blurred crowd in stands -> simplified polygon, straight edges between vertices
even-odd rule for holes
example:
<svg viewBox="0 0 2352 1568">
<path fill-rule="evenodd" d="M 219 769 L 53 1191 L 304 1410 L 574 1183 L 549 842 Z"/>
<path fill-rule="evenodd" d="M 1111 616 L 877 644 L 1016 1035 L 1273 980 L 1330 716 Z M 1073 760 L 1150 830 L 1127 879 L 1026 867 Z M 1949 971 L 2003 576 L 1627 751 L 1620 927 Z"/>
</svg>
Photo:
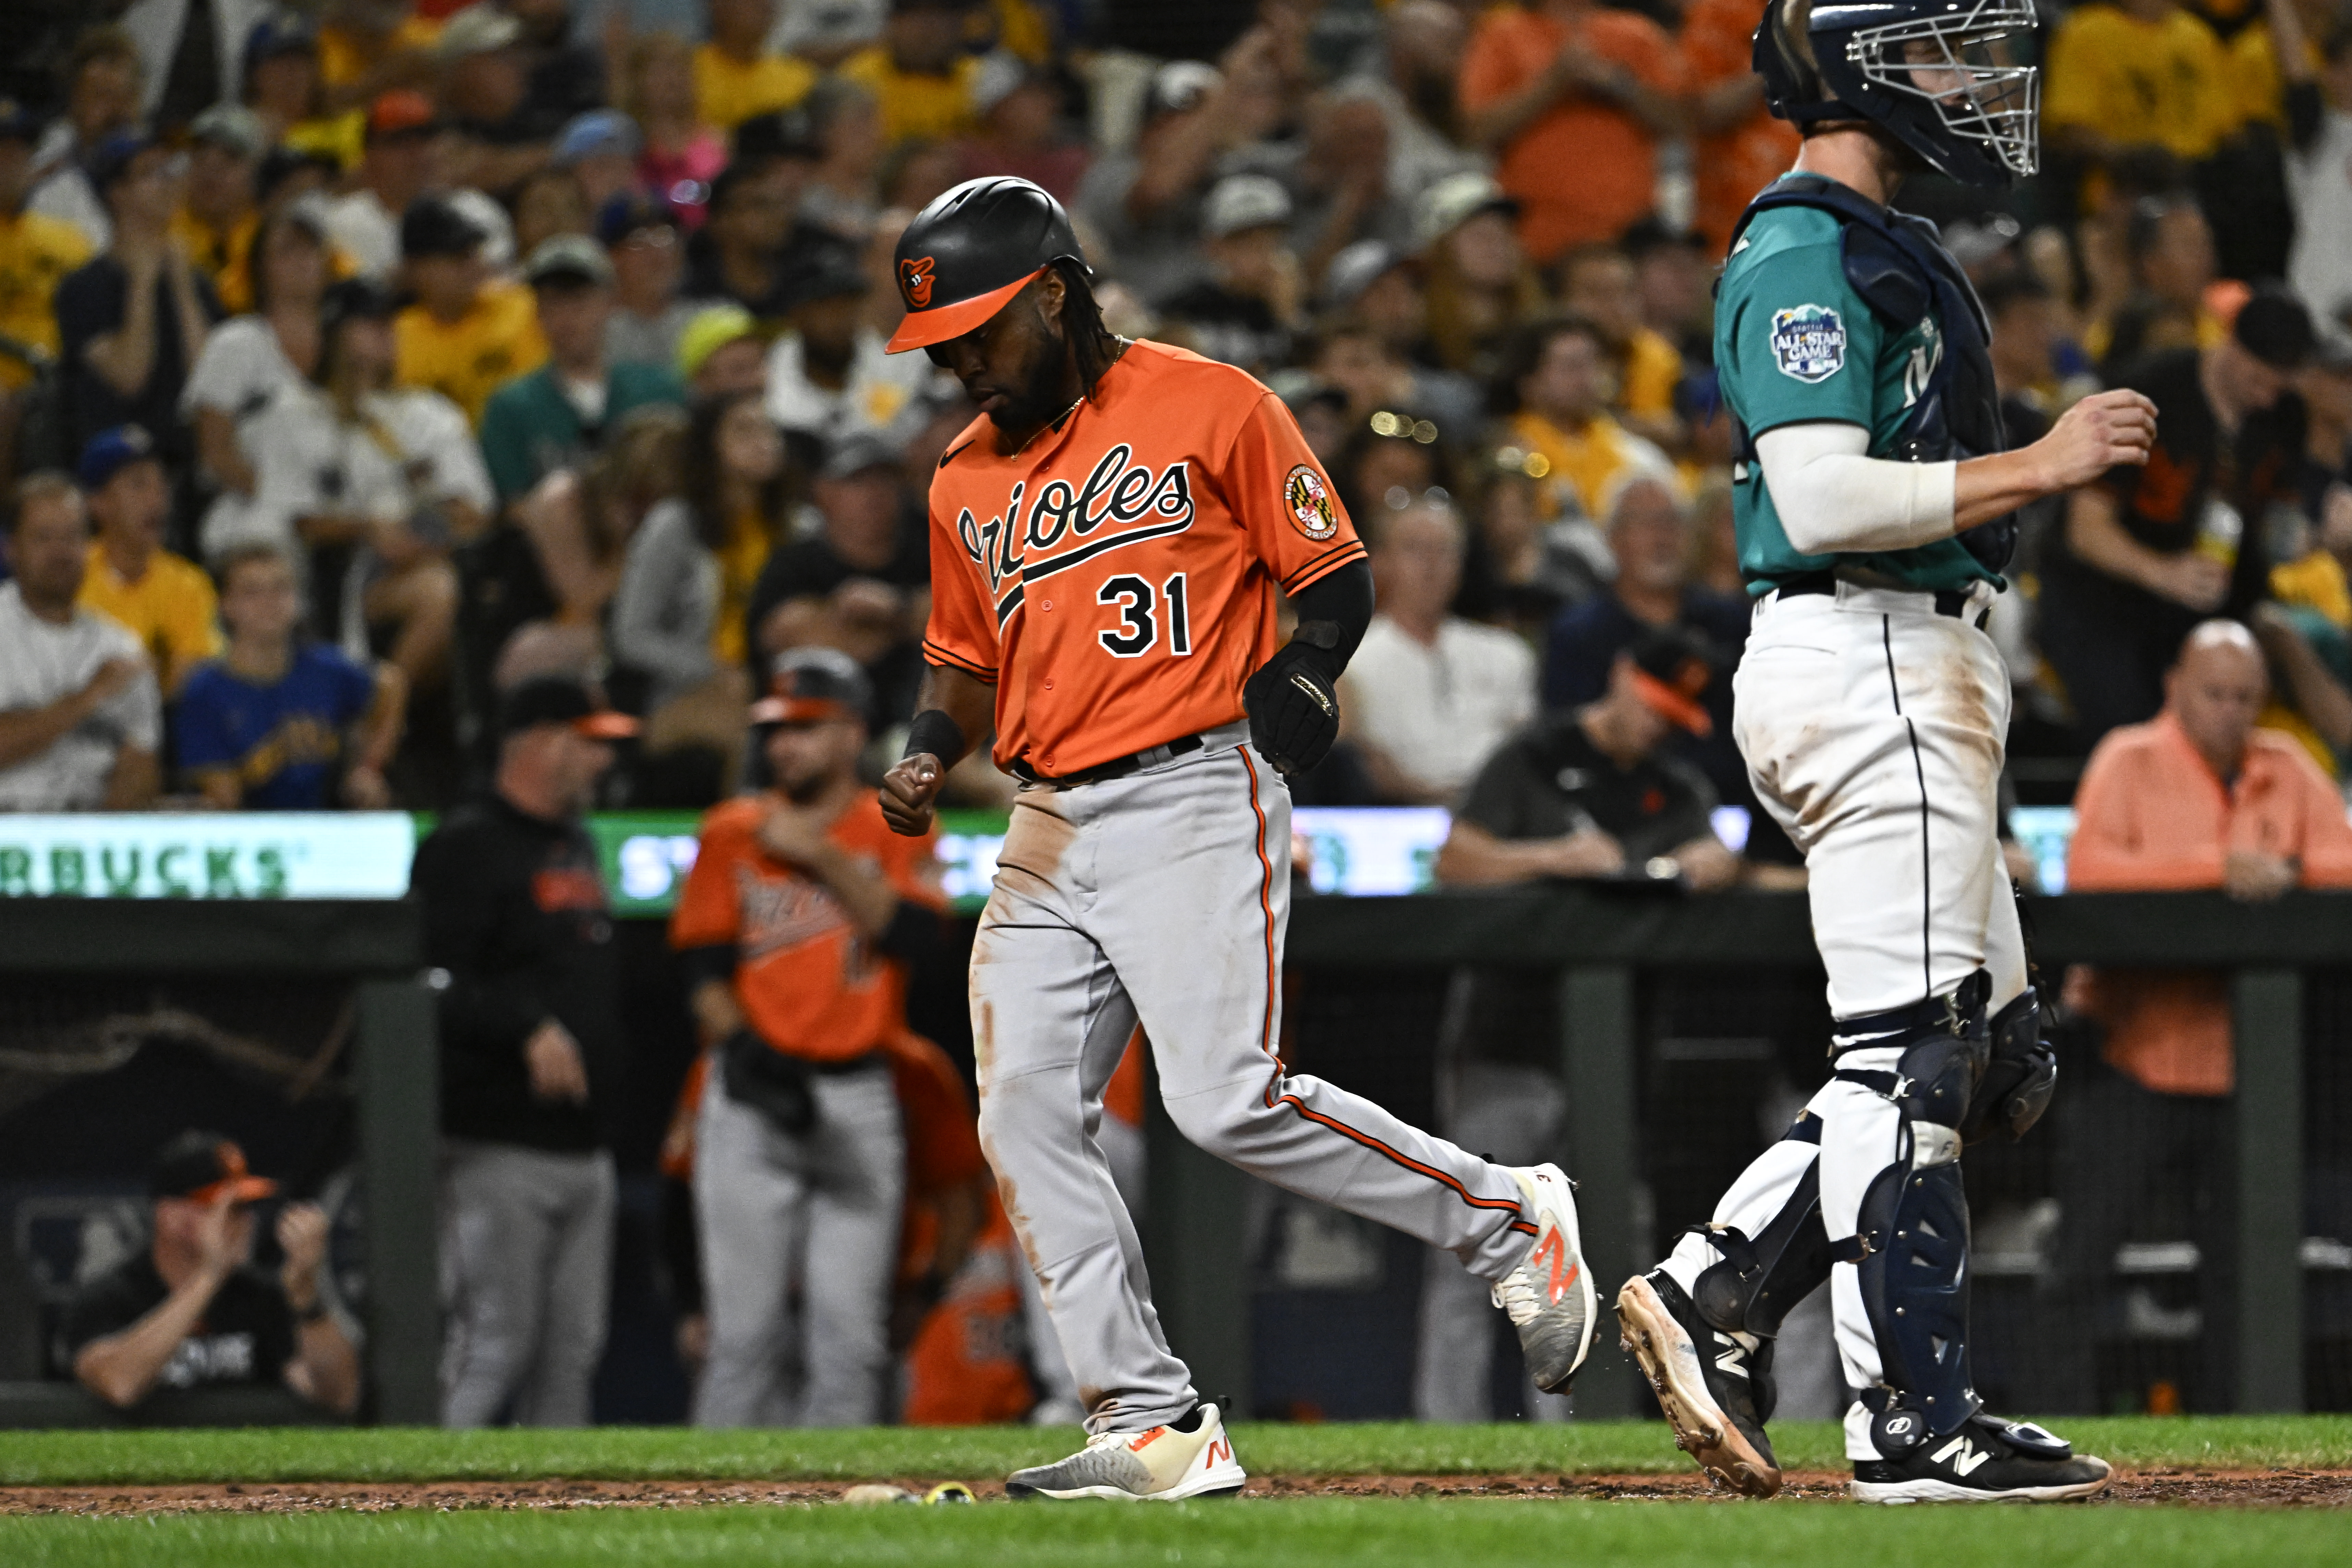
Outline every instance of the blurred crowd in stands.
<svg viewBox="0 0 2352 1568">
<path fill-rule="evenodd" d="M 743 770 L 743 710 L 780 653 L 827 646 L 866 669 L 877 755 L 909 712 L 926 603 L 925 474 L 972 411 L 925 357 L 881 353 L 900 308 L 887 258 L 910 213 L 963 177 L 1021 174 L 1070 205 L 1114 326 L 1246 366 L 1286 398 L 1377 554 L 1384 614 L 1350 676 L 1347 744 L 1297 795 L 1310 804 L 1458 804 L 1507 737 L 1606 696 L 1616 658 L 1645 630 L 1676 626 L 1698 640 L 1713 724 L 1664 742 L 1723 802 L 1749 800 L 1723 720 L 1745 624 L 1727 479 L 1739 443 L 1709 371 L 1709 279 L 1747 197 L 1791 162 L 1796 133 L 1765 113 L 1747 60 L 1758 1 L 1278 0 L 1172 7 L 1127 0 L 143 0 L 97 7 L 25 0 L 0 26 L 0 472 L 13 497 L 0 632 L 0 805 L 446 808 L 484 778 L 498 695 L 536 674 L 580 675 L 645 722 L 604 802 L 702 807 L 730 794 Z M 2018 777 L 2056 801 L 2107 730 L 2151 718 L 2180 638 L 2216 612 L 2247 624 L 2270 666 L 2268 715 L 2333 776 L 2351 740 L 2352 30 L 2326 0 L 2131 0 L 2049 9 L 2042 33 L 2046 173 L 1998 202 L 1922 178 L 1904 200 L 1943 222 L 1989 310 L 2007 414 L 2021 440 L 2091 387 L 2140 385 L 2161 405 L 2164 442 L 2150 469 L 2040 510 L 1995 624 L 2019 687 Z M 966 801 L 1002 800 L 1008 785 L 982 763 L 956 781 Z M 1554 874 L 1622 866 L 1599 846 L 1541 864 Z"/>
</svg>

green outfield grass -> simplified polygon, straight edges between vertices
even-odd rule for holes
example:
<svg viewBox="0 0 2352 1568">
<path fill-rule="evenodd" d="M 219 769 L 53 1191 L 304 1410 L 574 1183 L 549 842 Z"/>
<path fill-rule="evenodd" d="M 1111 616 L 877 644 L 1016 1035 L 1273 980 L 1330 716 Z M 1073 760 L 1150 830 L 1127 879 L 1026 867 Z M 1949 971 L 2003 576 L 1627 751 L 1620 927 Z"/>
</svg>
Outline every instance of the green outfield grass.
<svg viewBox="0 0 2352 1568">
<path fill-rule="evenodd" d="M 372 1481 L 548 1479 L 979 1479 L 1064 1456 L 1078 1440 L 1074 1430 L 891 1428 L 837 1431 L 703 1432 L 677 1427 L 451 1433 L 420 1428 L 0 1432 L 0 1485 L 331 1480 Z M 1454 1426 L 1409 1424 L 1240 1424 L 1234 1429 L 1240 1458 L 1253 1473 L 1317 1475 L 1680 1471 L 1686 1464 L 1661 1422 Z M 2055 1425 L 2083 1450 L 2134 1466 L 2185 1465 L 2235 1468 L 2352 1468 L 2352 1415 L 2075 1419 Z M 1783 1423 L 1771 1428 L 1779 1456 L 1790 1468 L 1835 1468 L 1843 1463 L 1834 1423 Z"/>
<path fill-rule="evenodd" d="M 331 1563 L 339 1568 L 414 1563 L 583 1564 L 799 1563 L 1068 1568 L 1254 1568 L 1259 1564 L 1344 1565 L 1349 1568 L 1485 1568 L 1514 1563 L 1561 1568 L 1624 1563 L 1641 1568 L 1894 1565 L 1943 1568 L 2195 1568 L 2345 1563 L 2352 1534 L 2340 1513 L 2082 1507 L 1974 1510 L 1319 1499 L 1139 1507 L 1108 1503 L 942 1509 L 814 1507 L 516 1513 L 487 1512 L 0 1520 L 0 1559 L 16 1568 L 52 1564 L 246 1568 Z"/>
</svg>

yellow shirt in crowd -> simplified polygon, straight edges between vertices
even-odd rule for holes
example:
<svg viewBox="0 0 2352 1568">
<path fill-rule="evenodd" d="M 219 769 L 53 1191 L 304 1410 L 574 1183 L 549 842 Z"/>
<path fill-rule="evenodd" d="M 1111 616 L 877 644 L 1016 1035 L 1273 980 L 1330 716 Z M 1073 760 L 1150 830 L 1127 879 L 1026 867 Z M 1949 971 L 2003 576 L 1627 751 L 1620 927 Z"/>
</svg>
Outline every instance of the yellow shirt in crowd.
<svg viewBox="0 0 2352 1568">
<path fill-rule="evenodd" d="M 322 26 L 318 33 L 320 79 L 330 88 L 341 88 L 362 81 L 371 68 L 389 57 L 428 50 L 436 43 L 446 22 L 413 14 L 404 17 L 382 44 L 335 26 Z"/>
<path fill-rule="evenodd" d="M 729 132 L 743 121 L 763 113 L 792 107 L 806 97 L 821 75 L 811 63 L 792 55 L 764 54 L 748 64 L 723 53 L 714 44 L 705 43 L 694 50 L 693 65 L 698 115 L 704 123 Z"/>
<path fill-rule="evenodd" d="M 345 112 L 302 121 L 289 127 L 280 140 L 285 146 L 299 152 L 332 160 L 342 171 L 355 170 L 363 156 L 365 137 L 365 114 L 356 109 Z"/>
<path fill-rule="evenodd" d="M 157 549 L 135 583 L 122 578 L 99 542 L 90 546 L 79 604 L 122 624 L 140 638 L 153 663 L 165 696 L 174 693 L 195 665 L 222 652 L 215 589 L 207 574 L 194 563 L 171 552 Z"/>
<path fill-rule="evenodd" d="M 194 268 L 210 281 L 224 310 L 232 316 L 253 310 L 254 300 L 250 266 L 251 247 L 258 230 L 260 215 L 257 209 L 249 209 L 226 227 L 217 227 L 200 219 L 184 205 L 173 214 L 169 232 L 182 241 Z"/>
<path fill-rule="evenodd" d="M 1617 404 L 1625 413 L 1645 416 L 1671 415 L 1674 411 L 1674 393 L 1684 374 L 1683 356 L 1671 342 L 1651 328 L 1639 328 L 1626 347 L 1621 372 L 1622 383 Z"/>
<path fill-rule="evenodd" d="M 947 141 L 964 134 L 973 128 L 972 87 L 982 66 L 977 57 L 963 56 L 947 75 L 938 76 L 904 72 L 896 67 L 887 47 L 877 45 L 853 55 L 838 68 L 841 77 L 863 84 L 875 93 L 879 104 L 886 137 L 893 144 L 911 140 Z"/>
<path fill-rule="evenodd" d="M 721 574 L 720 602 L 712 634 L 712 655 L 722 668 L 740 668 L 746 662 L 748 650 L 745 621 L 752 594 L 773 545 L 773 532 L 757 509 L 746 509 L 731 519 L 727 537 L 717 553 Z"/>
<path fill-rule="evenodd" d="M 485 284 L 468 312 L 455 322 L 444 322 L 419 303 L 402 310 L 394 320 L 396 384 L 406 386 L 423 386 L 442 394 L 458 405 L 477 428 L 490 394 L 504 382 L 534 370 L 546 361 L 548 350 L 537 321 L 534 299 L 528 289 L 510 280 Z"/>
<path fill-rule="evenodd" d="M 2042 123 L 2046 133 L 2078 127 L 2116 144 L 2160 144 L 2181 158 L 2193 161 L 2206 157 L 2245 120 L 2240 82 L 2222 45 L 2207 23 L 2178 8 L 2158 23 L 2137 20 L 2109 4 L 2090 4 L 2069 13 L 2050 41 L 2043 79 Z"/>
<path fill-rule="evenodd" d="M 1511 441 L 1529 453 L 1528 474 L 1541 482 L 1547 519 L 1579 510 L 1596 524 L 1604 524 L 1618 492 L 1629 478 L 1646 468 L 1671 484 L 1673 471 L 1650 455 L 1656 451 L 1606 415 L 1597 416 L 1580 432 L 1570 432 L 1533 411 L 1522 411 L 1511 419 Z"/>
<path fill-rule="evenodd" d="M 0 214 L 0 334 L 56 354 L 61 342 L 52 304 L 56 288 L 64 276 L 89 260 L 94 251 L 86 236 L 75 226 L 39 213 Z M 11 390 L 29 383 L 31 371 L 15 356 L 0 353 L 0 390 Z"/>
</svg>

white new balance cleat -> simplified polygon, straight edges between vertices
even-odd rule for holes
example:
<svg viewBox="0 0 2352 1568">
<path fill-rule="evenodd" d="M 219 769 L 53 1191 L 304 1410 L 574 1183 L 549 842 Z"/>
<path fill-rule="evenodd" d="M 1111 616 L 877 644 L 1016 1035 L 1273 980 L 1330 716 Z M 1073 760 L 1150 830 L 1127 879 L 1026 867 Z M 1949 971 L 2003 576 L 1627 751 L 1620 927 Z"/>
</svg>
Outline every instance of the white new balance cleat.
<svg viewBox="0 0 2352 1568">
<path fill-rule="evenodd" d="M 1570 1183 L 1558 1165 L 1508 1168 L 1524 1193 L 1528 1210 L 1538 1227 L 1536 1238 L 1523 1262 L 1492 1289 L 1492 1300 L 1504 1310 L 1517 1331 L 1528 1373 L 1540 1390 L 1564 1394 L 1589 1352 L 1597 1312 L 1596 1293 L 1580 1251 L 1579 1227 Z"/>
<path fill-rule="evenodd" d="M 1018 1470 L 1006 1480 L 1007 1496 L 1017 1500 L 1032 1499 L 1178 1501 L 1193 1498 L 1234 1495 L 1241 1490 L 1247 1477 L 1237 1462 L 1216 1405 L 1202 1402 L 1184 1418 L 1192 1426 L 1165 1425 L 1139 1433 L 1107 1433 L 1094 1436 L 1081 1451 L 1055 1464 Z"/>
</svg>

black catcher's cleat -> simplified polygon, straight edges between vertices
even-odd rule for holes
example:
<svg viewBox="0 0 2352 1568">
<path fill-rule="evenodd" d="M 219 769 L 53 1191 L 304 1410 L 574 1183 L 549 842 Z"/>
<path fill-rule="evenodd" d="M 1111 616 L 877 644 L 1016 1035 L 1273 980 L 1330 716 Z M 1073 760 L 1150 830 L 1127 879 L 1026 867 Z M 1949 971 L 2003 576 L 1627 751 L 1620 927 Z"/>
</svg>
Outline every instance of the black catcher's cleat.
<svg viewBox="0 0 2352 1568">
<path fill-rule="evenodd" d="M 1715 1479 L 1751 1497 L 1767 1498 L 1779 1491 L 1782 1479 L 1762 1423 L 1772 1405 L 1769 1379 L 1772 1341 L 1723 1331 L 1706 1322 L 1685 1290 L 1662 1268 L 1626 1281 L 1616 1300 L 1623 1348 L 1636 1358 L 1683 1447 Z"/>
<path fill-rule="evenodd" d="M 1858 1500 L 1885 1503 L 1931 1501 L 2022 1502 L 2060 1500 L 2090 1496 L 2107 1488 L 2113 1472 L 2105 1460 L 2074 1455 L 2070 1445 L 2036 1426 L 1979 1413 L 1949 1436 L 1928 1435 L 1898 1458 L 1855 1462 L 1850 1494 Z M 1874 1425 L 1883 1447 L 1900 1447 L 1914 1431 L 1925 1433 L 1925 1424 L 1916 1414 L 1898 1408 L 1879 1415 Z"/>
</svg>

